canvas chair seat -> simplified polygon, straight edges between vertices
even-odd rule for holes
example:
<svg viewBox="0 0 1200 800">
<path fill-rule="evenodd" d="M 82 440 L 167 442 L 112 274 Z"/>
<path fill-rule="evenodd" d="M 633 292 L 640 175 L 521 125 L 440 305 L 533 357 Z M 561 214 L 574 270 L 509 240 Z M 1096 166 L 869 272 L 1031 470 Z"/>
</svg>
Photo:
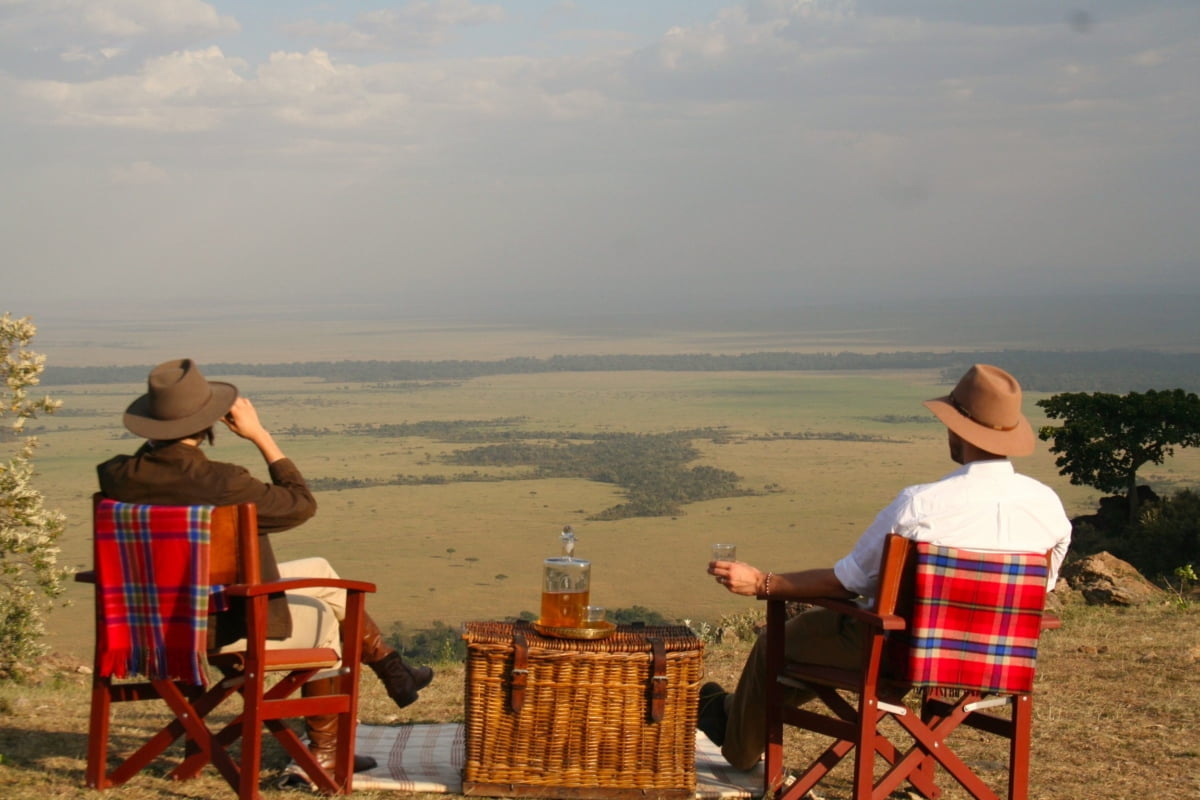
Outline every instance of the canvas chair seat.
<svg viewBox="0 0 1200 800">
<path fill-rule="evenodd" d="M 1007 741 L 1006 798 L 1020 800 L 1027 798 L 1034 670 L 1039 634 L 1059 621 L 1043 612 L 1048 553 L 983 554 L 920 543 L 892 534 L 885 545 L 879 594 L 870 610 L 848 601 L 821 598 L 812 603 L 857 620 L 867 630 L 859 668 L 847 669 L 787 662 L 784 657 L 785 601 L 768 600 L 765 782 L 764 796 L 776 800 L 798 800 L 823 781 L 836 766 L 853 753 L 852 800 L 881 800 L 906 783 L 919 795 L 934 800 L 942 794 L 937 781 L 941 771 L 949 775 L 977 800 L 997 800 L 1001 796 L 955 752 L 950 736 L 964 726 Z M 784 765 L 783 734 L 785 725 L 811 731 L 834 740 L 806 767 L 796 770 L 792 781 Z M 792 687 L 803 687 L 816 694 L 815 701 L 797 708 L 786 704 L 785 695 Z"/>
<path fill-rule="evenodd" d="M 93 515 L 95 569 L 77 574 L 76 580 L 95 584 L 96 636 L 86 778 L 88 786 L 99 790 L 124 783 L 161 756 L 178 739 L 185 739 L 184 756 L 169 774 L 172 779 L 192 778 L 211 763 L 242 800 L 258 800 L 263 727 L 271 733 L 320 792 L 343 795 L 351 792 L 365 593 L 376 590 L 372 584 L 353 580 L 299 579 L 262 583 L 255 505 L 174 507 L 115 503 L 96 494 Z M 272 594 L 317 586 L 340 588 L 347 592 L 346 617 L 340 624 L 341 652 L 331 648 L 267 649 L 266 640 L 267 603 Z M 137 701 L 162 701 L 172 719 L 134 751 L 109 768 L 112 705 Z M 284 719 L 332 714 L 338 717 L 336 758 L 331 770 L 323 769 Z M 245 615 L 246 649 L 228 653 L 207 650 L 209 603 L 225 604 Z M 317 674 L 337 668 L 338 693 L 312 697 L 297 696 L 303 685 Z M 211 713 L 234 694 L 242 696 L 241 712 L 215 731 L 206 724 Z M 205 665 L 217 668 L 223 677 L 210 684 Z M 230 749 L 240 741 L 239 758 Z"/>
</svg>

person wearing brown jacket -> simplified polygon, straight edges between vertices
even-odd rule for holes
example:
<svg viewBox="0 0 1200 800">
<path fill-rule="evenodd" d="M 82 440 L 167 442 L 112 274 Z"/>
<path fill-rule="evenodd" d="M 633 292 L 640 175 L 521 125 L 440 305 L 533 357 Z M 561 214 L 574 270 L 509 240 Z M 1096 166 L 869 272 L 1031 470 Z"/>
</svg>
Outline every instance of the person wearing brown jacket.
<svg viewBox="0 0 1200 800">
<path fill-rule="evenodd" d="M 123 419 L 126 429 L 148 440 L 132 455 L 117 455 L 97 466 L 101 494 L 119 502 L 172 505 L 212 505 L 256 503 L 263 581 L 303 577 L 338 577 L 328 561 L 319 557 L 277 562 L 269 536 L 298 526 L 315 514 L 317 504 L 297 466 L 286 456 L 260 420 L 254 407 L 232 384 L 206 380 L 192 359 L 180 359 L 159 364 L 148 374 L 148 391 L 129 406 Z M 345 595 L 341 590 L 316 589 L 273 596 L 268 606 L 268 648 L 338 647 L 338 622 L 344 617 Z M 430 666 L 410 667 L 395 650 L 385 644 L 379 626 L 365 614 L 362 661 L 377 674 L 393 701 L 402 708 L 416 701 L 420 690 L 429 684 L 434 674 Z M 213 426 L 219 419 L 235 434 L 255 444 L 267 464 L 270 482 L 262 482 L 241 465 L 209 460 L 200 445 L 214 442 Z M 306 717 L 310 748 L 324 767 L 332 766 L 336 747 L 336 716 Z M 240 616 L 232 609 L 210 617 L 210 646 L 234 650 L 245 635 Z M 334 692 L 335 678 L 312 680 L 301 689 L 307 697 Z M 373 758 L 355 755 L 356 773 L 376 766 Z"/>
</svg>

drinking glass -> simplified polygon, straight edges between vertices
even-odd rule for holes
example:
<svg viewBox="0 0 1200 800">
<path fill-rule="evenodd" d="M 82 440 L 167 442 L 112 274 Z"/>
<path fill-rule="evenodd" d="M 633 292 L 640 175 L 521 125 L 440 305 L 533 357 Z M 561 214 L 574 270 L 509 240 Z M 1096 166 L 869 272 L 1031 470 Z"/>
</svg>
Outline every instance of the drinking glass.
<svg viewBox="0 0 1200 800">
<path fill-rule="evenodd" d="M 736 545 L 731 543 L 717 543 L 712 545 L 712 561 L 736 561 Z"/>
</svg>

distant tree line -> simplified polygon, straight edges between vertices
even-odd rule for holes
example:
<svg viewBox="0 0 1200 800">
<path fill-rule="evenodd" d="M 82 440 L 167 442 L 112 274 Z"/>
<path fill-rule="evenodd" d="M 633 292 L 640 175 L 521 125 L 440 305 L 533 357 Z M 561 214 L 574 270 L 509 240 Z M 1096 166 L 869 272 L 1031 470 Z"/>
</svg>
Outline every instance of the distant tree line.
<svg viewBox="0 0 1200 800">
<path fill-rule="evenodd" d="M 491 475 L 475 471 L 468 473 L 457 473 L 449 476 L 437 474 L 418 475 L 398 474 L 390 477 L 378 478 L 338 477 L 319 477 L 306 481 L 312 491 L 330 491 L 369 488 L 384 486 L 415 486 L 444 485 L 452 483 L 484 483 L 528 479 L 536 477 L 532 475 Z"/>
<path fill-rule="evenodd" d="M 517 429 L 516 426 L 527 420 L 523 416 L 482 420 L 426 420 L 408 423 L 365 423 L 340 426 L 335 431 L 327 427 L 302 426 L 294 425 L 281 429 L 282 433 L 294 436 L 318 436 L 329 435 L 389 438 L 422 437 L 444 442 L 468 442 L 479 443 L 521 440 L 586 440 L 591 441 L 618 437 L 624 434 L 612 432 L 589 432 Z M 705 436 L 717 436 L 717 429 L 708 429 Z"/>
<path fill-rule="evenodd" d="M 339 426 L 335 431 L 327 427 L 300 426 L 294 425 L 280 429 L 281 433 L 294 436 L 321 436 L 335 433 L 340 436 L 361 436 L 381 438 L 396 438 L 419 437 L 434 439 L 440 441 L 459 441 L 482 442 L 516 435 L 526 439 L 526 434 L 517 432 L 515 426 L 524 421 L 522 416 L 481 420 L 424 420 L 415 422 L 378 424 L 368 423 Z"/>
<path fill-rule="evenodd" d="M 907 440 L 896 439 L 875 434 L 851 432 L 829 432 L 808 431 L 804 432 L 780 432 L 758 435 L 744 436 L 745 441 L 835 441 L 885 443 L 908 443 Z"/>
<path fill-rule="evenodd" d="M 591 516 L 596 520 L 677 515 L 686 504 L 705 500 L 754 494 L 740 486 L 740 477 L 734 472 L 705 465 L 686 466 L 701 455 L 692 443 L 696 438 L 723 442 L 728 435 L 717 427 L 656 434 L 633 434 L 629 433 L 561 434 L 542 431 L 487 430 L 489 421 L 497 426 L 513 422 L 509 419 L 487 421 L 448 421 L 426 427 L 420 423 L 413 426 L 351 426 L 346 430 L 364 435 L 421 435 L 451 441 L 469 441 L 469 435 L 491 443 L 442 455 L 437 461 L 451 465 L 484 468 L 526 467 L 521 472 L 488 473 L 477 470 L 450 475 L 399 475 L 376 478 L 315 476 L 308 482 L 315 491 L 406 485 L 438 485 L 447 483 L 545 479 L 567 477 L 617 485 L 625 491 L 626 501 Z"/>
<path fill-rule="evenodd" d="M 1075 351 L 1000 351 L 991 353 L 955 354 L 960 360 L 965 354 L 973 360 L 961 360 L 942 368 L 942 381 L 948 384 L 954 384 L 971 363 L 995 363 L 1016 374 L 1026 391 L 1047 392 L 1103 392 L 1114 393 L 1141 392 L 1164 387 L 1180 388 L 1186 391 L 1200 391 L 1200 353 L 1169 353 L 1137 350 Z"/>
<path fill-rule="evenodd" d="M 1200 353 L 1170 353 L 1142 350 L 1067 351 L 1004 350 L 959 352 L 823 353 L 761 352 L 740 354 L 610 355 L 561 355 L 544 358 L 518 357 L 492 361 L 466 360 L 413 361 L 317 361 L 274 364 L 221 363 L 205 364 L 206 374 L 314 378 L 330 382 L 370 383 L 380 390 L 395 382 L 394 390 L 404 390 L 406 382 L 465 379 L 506 374 L 655 370 L 660 371 L 791 371 L 941 369 L 946 383 L 953 384 L 970 364 L 980 362 L 998 363 L 1018 376 L 1027 390 L 1045 392 L 1068 391 L 1140 391 L 1165 385 L 1200 392 Z M 45 385 L 142 383 L 151 365 L 125 366 L 47 367 L 41 381 Z"/>
</svg>

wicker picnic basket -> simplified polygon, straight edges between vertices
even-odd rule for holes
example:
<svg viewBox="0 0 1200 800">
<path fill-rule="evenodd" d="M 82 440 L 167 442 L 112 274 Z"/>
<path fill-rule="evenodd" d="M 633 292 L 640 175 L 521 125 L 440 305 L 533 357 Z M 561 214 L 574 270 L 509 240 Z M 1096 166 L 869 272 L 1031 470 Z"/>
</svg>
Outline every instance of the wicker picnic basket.
<svg viewBox="0 0 1200 800">
<path fill-rule="evenodd" d="M 695 729 L 698 693 L 702 675 L 702 642 L 685 626 L 620 626 L 604 639 L 575 640 L 543 636 L 526 623 L 473 622 L 466 624 L 465 754 L 463 791 L 465 795 L 580 798 L 691 797 L 695 791 Z"/>
</svg>

